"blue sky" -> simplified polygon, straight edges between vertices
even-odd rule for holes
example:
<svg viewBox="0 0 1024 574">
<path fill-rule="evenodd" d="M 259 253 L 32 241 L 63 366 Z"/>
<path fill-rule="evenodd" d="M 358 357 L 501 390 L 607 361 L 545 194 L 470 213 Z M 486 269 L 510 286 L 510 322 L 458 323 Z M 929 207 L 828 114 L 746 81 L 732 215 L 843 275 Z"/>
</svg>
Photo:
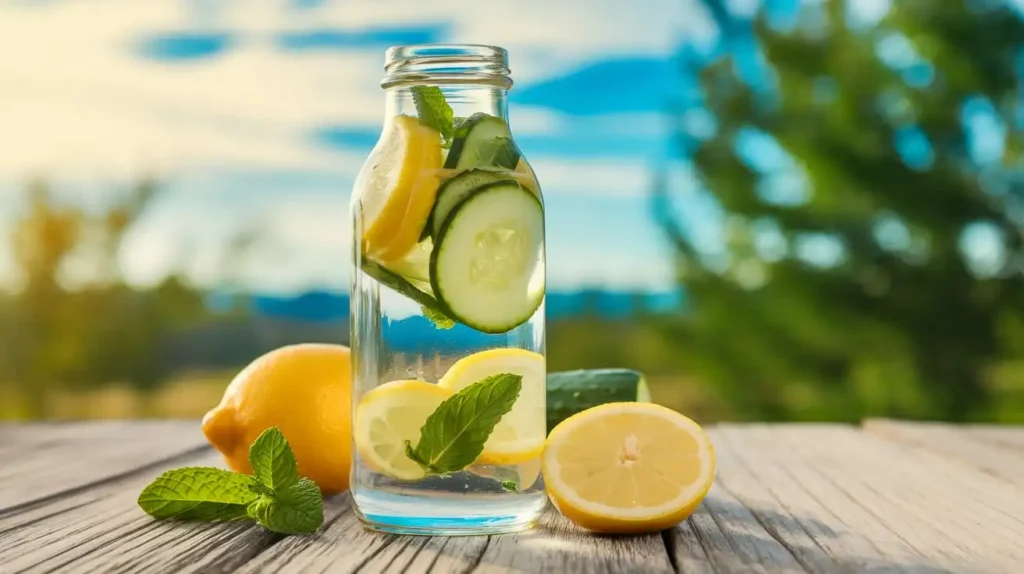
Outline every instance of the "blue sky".
<svg viewBox="0 0 1024 574">
<path fill-rule="evenodd" d="M 0 2 L 0 126 L 0 204 L 9 215 L 17 205 L 21 181 L 40 173 L 60 182 L 62 197 L 87 204 L 103 203 L 106 190 L 152 172 L 166 181 L 163 193 L 131 233 L 121 255 L 123 271 L 133 283 L 153 283 L 173 269 L 183 270 L 201 285 L 237 281 L 265 291 L 296 292 L 311 288 L 347 289 L 349 248 L 348 203 L 353 178 L 377 137 L 383 114 L 383 94 L 379 88 L 384 50 L 391 45 L 424 42 L 467 42 L 499 44 L 509 50 L 515 87 L 510 94 L 510 117 L 517 140 L 536 170 L 547 198 L 549 283 L 552 290 L 591 287 L 662 289 L 672 285 L 668 254 L 650 216 L 649 189 L 653 170 L 671 155 L 664 110 L 685 86 L 670 57 L 683 42 L 707 45 L 716 31 L 697 0 L 651 0 L 641 11 L 625 0 L 527 1 L 504 5 L 443 1 L 426 3 L 324 0 L 190 0 L 127 3 L 114 0 L 25 2 Z M 233 236 L 252 226 L 264 226 L 267 235 L 228 271 L 224 251 Z"/>
<path fill-rule="evenodd" d="M 673 285 L 670 253 L 651 216 L 650 191 L 654 170 L 668 168 L 676 200 L 673 205 L 698 245 L 711 257 L 722 248 L 721 218 L 712 201 L 698 191 L 690 166 L 673 151 L 666 112 L 675 101 L 696 96 L 694 81 L 681 73 L 674 54 L 709 54 L 719 35 L 701 0 L 646 0 L 642 10 L 628 0 L 530 0 L 501 4 L 444 0 L 173 0 L 129 3 L 118 0 L 0 0 L 0 234 L 18 209 L 23 181 L 41 173 L 56 182 L 62 198 L 88 206 L 102 204 L 111 192 L 145 175 L 156 175 L 164 184 L 161 195 L 131 232 L 119 259 L 126 278 L 135 284 L 150 284 L 179 271 L 205 287 L 229 283 L 271 293 L 290 294 L 312 289 L 347 290 L 350 258 L 349 199 L 353 180 L 378 135 L 383 117 L 383 93 L 379 87 L 386 47 L 428 41 L 496 44 L 508 49 L 515 86 L 510 94 L 510 117 L 516 139 L 537 172 L 547 200 L 549 288 L 666 289 Z M 802 202 L 792 160 L 768 135 L 747 129 L 736 138 L 739 151 L 758 172 L 777 172 L 761 189 L 766 199 L 782 203 Z M 973 155 L 996 156 L 1002 140 L 983 101 L 964 106 L 964 124 L 979 134 Z M 749 37 L 734 37 L 740 76 L 756 83 L 767 77 Z M 912 128 L 893 142 L 909 162 L 928 166 L 930 148 Z M 916 65 L 915 56 L 897 42 L 881 43 L 878 57 L 898 68 Z M 870 24 L 887 11 L 889 0 L 855 2 L 854 20 Z M 242 258 L 231 254 L 232 239 L 254 228 L 264 232 Z M 714 130 L 714 120 L 692 107 L 682 124 L 694 133 Z M 783 26 L 804 0 L 772 0 L 770 14 Z M 763 0 L 725 0 L 730 13 L 742 19 L 756 12 Z M 10 255 L 0 250 L 0 283 L 11 277 Z"/>
</svg>

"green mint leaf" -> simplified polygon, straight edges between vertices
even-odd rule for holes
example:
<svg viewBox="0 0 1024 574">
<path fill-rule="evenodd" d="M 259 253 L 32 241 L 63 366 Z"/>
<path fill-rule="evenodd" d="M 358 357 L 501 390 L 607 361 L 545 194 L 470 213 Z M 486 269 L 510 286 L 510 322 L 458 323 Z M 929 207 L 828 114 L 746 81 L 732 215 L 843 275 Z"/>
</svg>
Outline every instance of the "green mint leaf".
<svg viewBox="0 0 1024 574">
<path fill-rule="evenodd" d="M 266 429 L 254 442 L 249 451 L 249 460 L 253 470 L 255 478 L 263 485 L 275 492 L 286 489 L 298 482 L 299 476 L 296 459 L 290 447 L 283 434 L 277 426 Z"/>
<path fill-rule="evenodd" d="M 305 477 L 290 486 L 271 495 L 263 495 L 251 503 L 247 510 L 248 515 L 269 530 L 284 534 L 315 533 L 323 523 L 322 494 L 317 484 Z"/>
<path fill-rule="evenodd" d="M 406 440 L 405 443 L 405 452 L 407 457 L 411 460 L 416 463 L 424 469 L 429 471 L 429 463 L 426 461 L 421 459 L 417 453 L 415 448 L 410 441 Z"/>
<path fill-rule="evenodd" d="M 245 517 L 247 506 L 259 496 L 249 489 L 252 479 L 248 476 L 216 468 L 202 467 L 186 467 L 165 472 L 148 485 L 138 497 L 138 504 L 146 513 L 158 519 L 195 520 L 209 521 L 228 520 Z"/>
<path fill-rule="evenodd" d="M 511 409 L 521 389 L 523 376 L 507 373 L 501 373 L 484 379 L 468 386 L 445 400 L 427 419 L 421 429 L 420 440 L 409 458 L 418 463 L 429 473 L 443 474 L 461 470 L 472 463 L 480 454 L 487 439 L 502 416 Z"/>
<path fill-rule="evenodd" d="M 273 489 L 263 484 L 258 480 L 256 478 L 252 478 L 251 482 L 249 485 L 249 490 L 258 496 L 266 495 L 268 496 L 272 496 L 276 493 Z"/>
<path fill-rule="evenodd" d="M 519 492 L 520 477 L 518 472 L 514 470 L 496 466 L 493 469 L 494 477 L 499 481 L 503 489 L 509 492 Z"/>
<path fill-rule="evenodd" d="M 446 147 L 450 146 L 453 132 L 453 111 L 447 102 L 441 90 L 436 86 L 414 86 L 412 90 L 413 100 L 421 123 L 438 131 L 442 136 Z"/>
<path fill-rule="evenodd" d="M 458 117 L 453 120 L 452 139 L 464 138 L 468 133 L 468 118 Z"/>
<path fill-rule="evenodd" d="M 444 330 L 454 327 L 455 321 L 439 310 L 434 308 L 423 305 L 421 308 L 422 313 L 434 324 L 436 328 Z"/>
</svg>

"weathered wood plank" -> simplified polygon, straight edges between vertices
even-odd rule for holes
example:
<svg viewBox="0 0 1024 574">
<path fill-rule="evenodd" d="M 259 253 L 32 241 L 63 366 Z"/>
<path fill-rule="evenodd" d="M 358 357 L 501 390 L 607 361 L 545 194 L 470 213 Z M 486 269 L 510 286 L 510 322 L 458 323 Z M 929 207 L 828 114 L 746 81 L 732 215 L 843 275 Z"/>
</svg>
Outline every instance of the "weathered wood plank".
<svg viewBox="0 0 1024 574">
<path fill-rule="evenodd" d="M 195 421 L 122 422 L 109 421 L 92 423 L 29 425 L 15 431 L 5 429 L 4 439 L 9 447 L 0 452 L 0 511 L 16 506 L 29 504 L 63 492 L 122 475 L 144 467 L 198 452 L 205 449 L 206 442 Z"/>
<path fill-rule="evenodd" d="M 835 571 L 839 566 L 819 548 L 790 515 L 768 508 L 748 505 L 751 496 L 745 491 L 734 491 L 729 487 L 743 486 L 748 479 L 745 469 L 739 465 L 738 455 L 730 445 L 724 442 L 717 431 L 711 429 L 710 434 L 715 445 L 718 464 L 716 482 L 704 503 L 687 522 L 665 533 L 666 544 L 680 571 L 721 572 L 778 572 Z M 748 494 L 746 501 L 739 494 Z"/>
<path fill-rule="evenodd" d="M 317 535 L 285 538 L 239 568 L 239 572 L 311 573 L 391 572 L 466 572 L 476 563 L 487 542 L 486 537 L 434 538 L 400 536 L 376 532 L 366 529 L 352 511 L 350 497 L 344 496 L 338 499 L 343 508 Z"/>
<path fill-rule="evenodd" d="M 725 426 L 712 432 L 720 467 L 719 482 L 751 511 L 760 523 L 791 550 L 803 567 L 811 572 L 853 571 L 891 572 L 914 571 L 919 557 L 899 536 L 830 484 L 819 479 L 815 470 L 806 468 L 806 462 L 795 453 L 768 445 L 743 428 Z"/>
<path fill-rule="evenodd" d="M 204 556 L 218 546 L 241 539 L 249 543 L 236 545 L 236 551 L 254 553 L 261 551 L 270 541 L 266 532 L 248 524 L 192 524 L 155 521 L 140 510 L 135 502 L 139 492 L 154 476 L 167 469 L 184 465 L 219 465 L 220 457 L 208 451 L 201 455 L 157 464 L 150 469 L 115 479 L 101 481 L 90 487 L 59 494 L 37 504 L 22 506 L 0 513 L 0 561 L 4 572 L 69 570 L 110 572 L 157 571 L 179 572 L 189 557 Z"/>
<path fill-rule="evenodd" d="M 780 473 L 764 478 L 764 484 L 774 489 L 788 480 L 800 487 L 796 497 L 781 500 L 784 505 L 804 497 L 819 500 L 840 525 L 832 531 L 848 531 L 867 538 L 881 556 L 868 555 L 862 569 L 880 567 L 918 571 L 1010 571 L 1021 560 L 1022 523 L 1012 514 L 1024 510 L 1024 497 L 1019 489 L 929 453 L 849 429 L 821 425 L 772 427 L 756 425 L 743 428 L 724 427 L 721 434 L 734 445 L 740 445 L 758 465 L 751 468 L 775 467 Z M 846 551 L 846 561 L 856 558 Z"/>
<path fill-rule="evenodd" d="M 530 573 L 609 573 L 629 572 L 672 573 L 673 569 L 660 534 L 620 537 L 598 536 L 587 532 L 569 522 L 550 506 L 536 528 L 522 533 L 491 536 L 473 572 L 489 574 L 503 572 Z"/>
<path fill-rule="evenodd" d="M 1024 458 L 1021 454 L 1024 449 L 1024 430 L 980 428 L 933 423 L 895 421 L 880 419 L 865 420 L 862 426 L 866 432 L 936 452 L 976 467 L 992 475 L 1009 482 L 1024 485 Z"/>
<path fill-rule="evenodd" d="M 134 502 L 141 488 L 164 469 L 187 465 L 223 466 L 219 456 L 194 435 L 191 449 L 179 450 L 192 423 L 114 424 L 96 426 L 50 425 L 30 429 L 0 425 L 0 483 L 35 497 L 0 509 L 0 572 L 96 571 L 101 572 L 487 572 L 686 572 L 719 573 L 758 572 L 1016 572 L 1024 557 L 1024 487 L 934 444 L 895 439 L 839 425 L 724 425 L 710 430 L 719 459 L 718 478 L 707 500 L 689 520 L 659 536 L 605 537 L 584 533 L 551 509 L 536 530 L 512 535 L 452 538 L 405 537 L 368 531 L 355 518 L 348 495 L 332 497 L 325 502 L 325 526 L 315 535 L 282 537 L 249 523 L 194 524 L 153 521 Z M 1010 445 L 1017 435 L 998 429 L 974 428 L 960 438 L 998 450 L 1019 461 L 1024 457 Z M 77 475 L 75 461 L 86 461 L 97 447 L 110 466 L 106 475 L 99 466 Z M 45 465 L 3 455 L 20 448 L 61 471 L 59 477 L 47 476 Z M 25 481 L 44 483 L 42 487 L 22 486 Z M 18 466 L 12 471 L 3 465 L 10 459 Z"/>
</svg>

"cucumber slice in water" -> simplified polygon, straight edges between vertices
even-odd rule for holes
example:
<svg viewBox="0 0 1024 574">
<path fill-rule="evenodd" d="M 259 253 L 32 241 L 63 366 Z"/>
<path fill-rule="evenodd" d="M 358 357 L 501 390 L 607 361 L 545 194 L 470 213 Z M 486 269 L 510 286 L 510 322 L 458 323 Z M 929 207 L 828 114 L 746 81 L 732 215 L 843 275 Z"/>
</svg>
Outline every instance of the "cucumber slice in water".
<svg viewBox="0 0 1024 574">
<path fill-rule="evenodd" d="M 520 153 L 512 139 L 507 123 L 500 118 L 483 113 L 476 113 L 464 120 L 457 130 L 461 135 L 455 138 L 444 164 L 444 168 L 451 169 L 464 170 L 475 167 L 500 167 L 514 170 L 520 158 Z"/>
<path fill-rule="evenodd" d="M 501 172 L 482 169 L 470 169 L 459 173 L 446 181 L 440 186 L 437 192 L 435 203 L 428 225 L 431 229 L 433 238 L 437 236 L 442 225 L 452 210 L 456 206 L 472 192 L 476 189 L 486 184 L 509 179 L 507 175 L 503 176 Z"/>
<path fill-rule="evenodd" d="M 544 233 L 543 210 L 539 199 L 531 192 L 514 181 L 505 180 L 485 184 L 475 189 L 451 210 L 437 234 L 430 267 L 431 283 L 435 296 L 452 318 L 485 333 L 504 333 L 527 321 L 541 305 L 545 288 Z"/>
<path fill-rule="evenodd" d="M 440 311 L 441 307 L 437 300 L 428 293 L 416 286 L 411 281 L 371 260 L 363 258 L 361 266 L 361 270 L 381 284 L 431 310 Z"/>
</svg>

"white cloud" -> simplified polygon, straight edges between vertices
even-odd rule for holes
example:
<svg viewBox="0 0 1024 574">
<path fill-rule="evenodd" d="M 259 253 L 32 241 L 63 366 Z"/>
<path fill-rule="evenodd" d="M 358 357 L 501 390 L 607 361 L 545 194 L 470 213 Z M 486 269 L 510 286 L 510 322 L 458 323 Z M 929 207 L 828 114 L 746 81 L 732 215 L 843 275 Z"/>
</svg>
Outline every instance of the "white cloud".
<svg viewBox="0 0 1024 574">
<path fill-rule="evenodd" d="M 650 254 L 639 255 L 631 252 L 604 252 L 597 254 L 581 250 L 570 254 L 548 254 L 547 283 L 549 291 L 578 289 L 582 287 L 602 287 L 621 290 L 650 290 L 655 291 L 666 290 L 674 285 L 674 273 L 670 257 Z"/>
<path fill-rule="evenodd" d="M 270 32 L 333 26 L 353 28 L 452 22 L 452 41 L 493 43 L 509 48 L 516 80 L 522 83 L 556 74 L 586 60 L 618 53 L 668 54 L 681 33 L 705 26 L 682 17 L 693 12 L 680 0 L 659 0 L 641 10 L 625 0 L 594 3 L 582 0 L 555 3 L 542 1 L 490 4 L 455 2 L 334 2 L 315 10 L 289 10 L 283 1 L 216 2 L 209 14 L 188 13 L 188 3 L 97 0 L 0 8 L 4 28 L 0 42 L 0 178 L 21 177 L 37 172 L 120 178 L 151 170 L 171 171 L 202 164 L 329 168 L 336 158 L 307 139 L 308 130 L 321 125 L 378 126 L 383 116 L 383 96 L 379 88 L 383 51 L 283 53 L 272 43 Z M 241 32 L 240 44 L 217 58 L 167 64 L 144 60 L 132 51 L 133 44 L 148 34 L 181 31 L 223 30 Z M 519 110 L 513 120 L 521 133 L 545 133 L 557 120 L 544 109 Z"/>
<path fill-rule="evenodd" d="M 543 189 L 552 190 L 560 194 L 577 194 L 585 196 L 613 196 L 634 197 L 649 193 L 653 177 L 653 171 L 646 162 L 640 161 L 598 159 L 573 159 L 531 156 L 529 160 Z"/>
<path fill-rule="evenodd" d="M 185 265 L 197 279 L 211 281 L 218 275 L 218 251 L 240 224 L 264 217 L 271 247 L 243 267 L 246 280 L 266 289 L 289 290 L 320 284 L 345 287 L 348 262 L 347 186 L 364 159 L 358 154 L 325 150 L 309 138 L 310 130 L 326 125 L 376 129 L 383 117 L 382 50 L 283 53 L 271 41 L 277 31 L 333 27 L 352 28 L 451 23 L 451 41 L 497 44 L 509 49 L 514 79 L 520 86 L 567 71 L 583 62 L 612 55 L 669 53 L 682 36 L 706 33 L 708 26 L 695 0 L 650 0 L 641 10 L 626 0 L 529 1 L 501 4 L 361 0 L 327 3 L 323 8 L 295 11 L 279 0 L 226 0 L 222 2 L 126 2 L 119 0 L 0 5 L 0 182 L 19 182 L 36 173 L 64 181 L 92 182 L 91 191 L 153 173 L 170 178 L 175 189 L 133 232 L 121 260 L 131 281 L 150 284 L 178 265 Z M 575 159 L 528 154 L 547 193 L 635 196 L 648 191 L 650 172 L 644 161 Z M 147 35 L 184 31 L 239 32 L 239 43 L 218 57 L 171 64 L 142 59 L 132 48 Z M 559 262 L 552 273 L 553 284 L 619 281 L 657 282 L 663 271 L 624 255 L 620 265 L 606 269 L 575 260 Z M 221 178 L 211 174 L 220 169 L 254 172 L 272 170 L 329 174 L 337 180 L 293 191 L 283 182 L 280 196 L 243 178 Z M 539 107 L 516 107 L 511 120 L 518 135 L 548 135 L 573 127 L 576 120 Z M 585 120 L 602 123 L 601 134 L 657 129 L 649 116 L 628 115 Z M 4 185 L 0 192 L 21 187 Z"/>
</svg>

